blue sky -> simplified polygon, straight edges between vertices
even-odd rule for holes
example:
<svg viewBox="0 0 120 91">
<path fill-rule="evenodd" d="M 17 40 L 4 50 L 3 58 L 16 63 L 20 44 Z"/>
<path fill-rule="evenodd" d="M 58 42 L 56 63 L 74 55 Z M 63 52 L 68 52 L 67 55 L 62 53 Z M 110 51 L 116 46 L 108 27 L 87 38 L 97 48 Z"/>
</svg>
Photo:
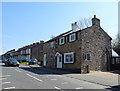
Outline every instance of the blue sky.
<svg viewBox="0 0 120 91">
<path fill-rule="evenodd" d="M 71 2 L 73 3 L 67 2 L 23 2 L 3 2 L 2 5 L 2 35 L 3 51 L 0 51 L 0 54 L 7 51 L 15 48 L 16 49 L 17 49 L 23 46 L 42 40 L 46 41 L 49 40 L 52 35 L 56 36 L 62 33 L 71 29 L 71 23 L 72 23 L 81 19 L 82 18 L 88 18 L 93 17 L 94 13 L 101 21 L 101 25 L 104 30 L 114 39 L 116 36 L 118 29 L 118 3 L 116 2 Z"/>
</svg>

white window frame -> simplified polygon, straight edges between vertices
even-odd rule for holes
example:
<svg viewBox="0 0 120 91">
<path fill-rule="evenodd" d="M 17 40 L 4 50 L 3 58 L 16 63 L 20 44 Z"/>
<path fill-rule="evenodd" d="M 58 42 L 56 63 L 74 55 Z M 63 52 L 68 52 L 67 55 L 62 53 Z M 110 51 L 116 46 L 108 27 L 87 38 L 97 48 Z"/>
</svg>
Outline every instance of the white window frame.
<svg viewBox="0 0 120 91">
<path fill-rule="evenodd" d="M 31 53 L 31 49 L 29 47 L 28 51 L 29 55 Z"/>
<path fill-rule="evenodd" d="M 54 41 L 50 42 L 50 47 L 53 48 L 54 46 Z"/>
<path fill-rule="evenodd" d="M 72 33 L 74 34 L 69 35 L 69 42 L 72 42 L 76 40 L 76 33 Z M 74 39 L 71 38 L 74 36 Z"/>
<path fill-rule="evenodd" d="M 74 56 L 74 52 L 70 52 L 68 53 L 64 53 L 64 63 L 74 63 Z M 72 53 L 72 58 L 73 60 L 70 62 L 66 62 L 66 55 L 71 55 Z"/>
<path fill-rule="evenodd" d="M 65 42 L 65 37 L 63 37 L 59 39 L 59 45 L 63 45 Z M 63 40 L 63 42 L 60 41 Z"/>
</svg>

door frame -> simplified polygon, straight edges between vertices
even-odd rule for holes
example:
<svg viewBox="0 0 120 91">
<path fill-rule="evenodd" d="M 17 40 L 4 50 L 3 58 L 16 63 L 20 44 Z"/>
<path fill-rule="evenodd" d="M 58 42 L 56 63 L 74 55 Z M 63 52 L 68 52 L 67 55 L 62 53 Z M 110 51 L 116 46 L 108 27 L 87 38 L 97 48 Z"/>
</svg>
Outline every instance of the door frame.
<svg viewBox="0 0 120 91">
<path fill-rule="evenodd" d="M 46 66 L 46 54 L 44 54 L 43 66 Z"/>
<path fill-rule="evenodd" d="M 62 55 L 58 51 L 55 56 L 56 56 L 56 68 L 60 68 L 60 69 L 62 68 Z M 61 59 L 60 58 L 61 58 Z M 61 60 L 61 61 L 60 61 Z"/>
</svg>

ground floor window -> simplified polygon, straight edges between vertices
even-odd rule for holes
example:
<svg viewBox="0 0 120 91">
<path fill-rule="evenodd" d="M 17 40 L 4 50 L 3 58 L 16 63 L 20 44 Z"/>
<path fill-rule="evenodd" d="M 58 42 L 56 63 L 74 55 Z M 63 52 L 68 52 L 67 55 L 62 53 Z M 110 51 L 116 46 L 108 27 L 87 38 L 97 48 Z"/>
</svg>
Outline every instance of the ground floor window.
<svg viewBox="0 0 120 91">
<path fill-rule="evenodd" d="M 90 54 L 83 54 L 83 60 L 90 60 Z"/>
<path fill-rule="evenodd" d="M 68 53 L 64 53 L 64 63 L 74 63 L 74 52 L 70 52 Z"/>
</svg>

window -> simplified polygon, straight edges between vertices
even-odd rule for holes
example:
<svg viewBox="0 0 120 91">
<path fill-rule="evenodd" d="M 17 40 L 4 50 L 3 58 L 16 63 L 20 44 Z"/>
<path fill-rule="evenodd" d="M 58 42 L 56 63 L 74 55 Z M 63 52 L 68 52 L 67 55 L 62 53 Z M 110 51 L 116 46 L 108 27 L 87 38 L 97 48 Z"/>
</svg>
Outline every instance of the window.
<svg viewBox="0 0 120 91">
<path fill-rule="evenodd" d="M 76 40 L 76 34 L 75 33 L 70 35 L 69 36 L 69 41 L 71 42 Z"/>
<path fill-rule="evenodd" d="M 65 44 L 64 43 L 65 38 L 63 37 L 59 39 L 59 45 Z"/>
<path fill-rule="evenodd" d="M 50 47 L 53 48 L 54 46 L 54 42 L 50 42 Z"/>
<path fill-rule="evenodd" d="M 83 60 L 90 60 L 90 54 L 83 54 Z"/>
<path fill-rule="evenodd" d="M 90 60 L 90 54 L 87 54 L 87 60 Z"/>
<path fill-rule="evenodd" d="M 115 64 L 115 59 L 113 59 L 112 62 L 112 64 Z"/>
<path fill-rule="evenodd" d="M 50 54 L 50 58 L 53 59 L 54 59 L 54 55 L 52 54 Z"/>
<path fill-rule="evenodd" d="M 64 63 L 74 63 L 74 53 L 72 52 L 68 53 L 64 53 Z"/>
</svg>

